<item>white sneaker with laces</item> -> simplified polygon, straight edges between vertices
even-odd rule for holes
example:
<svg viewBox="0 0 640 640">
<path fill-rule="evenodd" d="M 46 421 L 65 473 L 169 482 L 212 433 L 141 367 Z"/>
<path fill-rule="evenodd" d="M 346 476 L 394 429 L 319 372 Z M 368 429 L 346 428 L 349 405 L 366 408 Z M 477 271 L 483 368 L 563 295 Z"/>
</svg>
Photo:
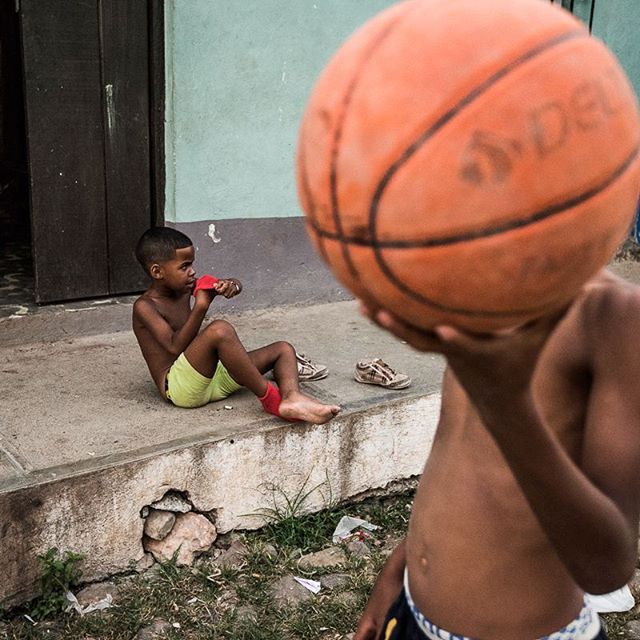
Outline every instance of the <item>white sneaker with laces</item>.
<svg viewBox="0 0 640 640">
<path fill-rule="evenodd" d="M 314 363 L 303 354 L 296 353 L 296 355 L 298 370 L 299 381 L 314 381 L 326 378 L 328 374 L 328 368 L 324 365 Z"/>
<path fill-rule="evenodd" d="M 355 380 L 364 384 L 372 384 L 394 390 L 398 390 L 406 388 L 411 385 L 411 378 L 406 374 L 397 372 L 381 359 L 377 358 L 370 361 L 359 361 L 356 365 L 354 376 Z"/>
</svg>

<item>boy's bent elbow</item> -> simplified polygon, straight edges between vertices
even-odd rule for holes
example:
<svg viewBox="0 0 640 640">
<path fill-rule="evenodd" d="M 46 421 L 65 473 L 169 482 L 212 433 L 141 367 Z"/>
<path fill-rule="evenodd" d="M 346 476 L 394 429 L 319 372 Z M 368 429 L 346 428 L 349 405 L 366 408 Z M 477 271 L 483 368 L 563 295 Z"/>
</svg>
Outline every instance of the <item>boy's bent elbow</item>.
<svg viewBox="0 0 640 640">
<path fill-rule="evenodd" d="M 166 349 L 171 356 L 176 360 L 184 350 L 179 344 L 174 344 L 172 340 L 170 343 L 165 346 Z"/>
</svg>

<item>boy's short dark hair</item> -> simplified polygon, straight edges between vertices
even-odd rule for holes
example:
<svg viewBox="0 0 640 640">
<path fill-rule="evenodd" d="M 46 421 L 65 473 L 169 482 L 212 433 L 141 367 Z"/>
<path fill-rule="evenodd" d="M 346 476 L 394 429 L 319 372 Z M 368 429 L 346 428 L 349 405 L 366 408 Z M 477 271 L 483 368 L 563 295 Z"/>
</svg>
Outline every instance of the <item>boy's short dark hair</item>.
<svg viewBox="0 0 640 640">
<path fill-rule="evenodd" d="M 188 236 L 181 232 L 169 227 L 152 227 L 142 235 L 137 244 L 135 251 L 136 258 L 146 272 L 151 264 L 165 262 L 174 258 L 176 250 L 192 246 L 192 242 Z"/>
</svg>

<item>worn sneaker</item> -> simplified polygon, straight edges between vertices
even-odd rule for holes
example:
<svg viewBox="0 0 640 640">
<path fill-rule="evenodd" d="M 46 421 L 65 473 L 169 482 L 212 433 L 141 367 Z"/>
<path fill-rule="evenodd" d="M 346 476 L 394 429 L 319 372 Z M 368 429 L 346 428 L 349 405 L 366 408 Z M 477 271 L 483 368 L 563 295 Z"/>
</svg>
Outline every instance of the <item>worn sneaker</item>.
<svg viewBox="0 0 640 640">
<path fill-rule="evenodd" d="M 300 354 L 296 352 L 296 355 L 298 370 L 299 381 L 316 381 L 327 377 L 328 373 L 328 368 L 323 365 L 314 363 L 307 358 L 304 354 Z"/>
<path fill-rule="evenodd" d="M 411 385 L 411 380 L 409 376 L 405 374 L 397 372 L 393 369 L 381 359 L 377 358 L 370 361 L 359 361 L 356 365 L 354 376 L 355 380 L 361 383 L 378 385 L 388 389 L 397 390 L 403 389 Z"/>
</svg>

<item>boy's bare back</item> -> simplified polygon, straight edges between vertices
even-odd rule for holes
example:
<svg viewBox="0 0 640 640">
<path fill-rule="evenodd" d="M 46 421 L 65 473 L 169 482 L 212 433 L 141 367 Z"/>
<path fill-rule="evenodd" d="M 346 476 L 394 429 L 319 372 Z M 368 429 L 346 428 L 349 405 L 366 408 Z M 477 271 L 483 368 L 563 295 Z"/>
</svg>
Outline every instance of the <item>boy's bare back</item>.
<svg viewBox="0 0 640 640">
<path fill-rule="evenodd" d="M 175 360 L 177 356 L 169 350 L 167 344 L 157 339 L 150 329 L 149 319 L 156 315 L 163 319 L 175 333 L 186 323 L 190 313 L 190 292 L 173 298 L 154 296 L 151 291 L 147 291 L 134 302 L 132 324 L 133 330 L 152 377 L 161 394 L 165 395 L 165 379 L 167 372 Z"/>
<path fill-rule="evenodd" d="M 584 592 L 605 593 L 624 585 L 635 568 L 640 490 L 640 396 L 636 387 L 640 374 L 640 360 L 631 346 L 640 334 L 640 289 L 604 271 L 592 281 L 559 321 L 550 321 L 547 326 L 489 340 L 445 332 L 438 337 L 449 345 L 435 349 L 435 336 L 420 333 L 389 317 L 380 323 L 421 350 L 444 352 L 449 363 L 443 383 L 441 416 L 435 440 L 416 495 L 407 539 L 395 562 L 407 565 L 411 594 L 420 612 L 440 627 L 475 638 L 498 640 L 529 640 L 550 634 L 572 621 L 582 606 Z M 366 621 L 377 617 L 369 606 L 356 638 L 367 637 L 365 629 L 379 624 Z M 371 600 L 383 604 L 382 586 Z"/>
</svg>

